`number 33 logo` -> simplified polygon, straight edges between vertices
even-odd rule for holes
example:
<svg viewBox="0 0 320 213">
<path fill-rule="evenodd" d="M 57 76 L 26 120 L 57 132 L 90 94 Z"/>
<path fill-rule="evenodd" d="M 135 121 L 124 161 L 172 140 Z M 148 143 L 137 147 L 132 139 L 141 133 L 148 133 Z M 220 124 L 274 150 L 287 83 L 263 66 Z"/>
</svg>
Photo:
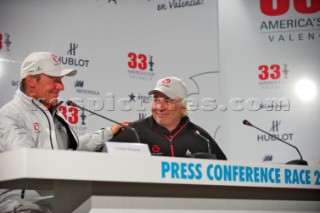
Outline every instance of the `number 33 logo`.
<svg viewBox="0 0 320 213">
<path fill-rule="evenodd" d="M 66 108 L 65 106 L 61 106 L 57 109 L 60 111 L 70 124 L 77 124 L 78 122 L 78 109 L 75 107 L 70 107 Z"/>
<path fill-rule="evenodd" d="M 280 68 L 281 67 L 277 64 L 274 64 L 270 66 L 270 67 L 266 65 L 260 65 L 258 69 L 259 69 L 260 72 L 259 75 L 258 74 L 260 80 L 268 80 L 270 78 L 274 80 L 279 79 L 281 75 Z"/>
<path fill-rule="evenodd" d="M 144 54 L 138 54 L 131 52 L 129 52 L 128 54 L 128 58 L 131 60 L 128 62 L 128 67 L 132 69 L 140 68 L 138 69 L 142 70 L 146 70 L 147 68 L 147 56 Z"/>
</svg>

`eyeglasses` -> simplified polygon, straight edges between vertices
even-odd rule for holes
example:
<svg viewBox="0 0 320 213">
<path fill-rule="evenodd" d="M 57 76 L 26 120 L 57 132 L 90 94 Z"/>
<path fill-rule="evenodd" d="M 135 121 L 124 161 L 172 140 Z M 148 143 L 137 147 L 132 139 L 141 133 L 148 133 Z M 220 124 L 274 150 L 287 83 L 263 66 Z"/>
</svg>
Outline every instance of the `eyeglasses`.
<svg viewBox="0 0 320 213">
<path fill-rule="evenodd" d="M 160 103 L 167 105 L 172 105 L 176 103 L 178 101 L 180 101 L 180 99 L 176 99 L 164 98 L 160 98 L 154 97 L 153 102 L 153 103 L 158 104 L 162 104 Z"/>
</svg>

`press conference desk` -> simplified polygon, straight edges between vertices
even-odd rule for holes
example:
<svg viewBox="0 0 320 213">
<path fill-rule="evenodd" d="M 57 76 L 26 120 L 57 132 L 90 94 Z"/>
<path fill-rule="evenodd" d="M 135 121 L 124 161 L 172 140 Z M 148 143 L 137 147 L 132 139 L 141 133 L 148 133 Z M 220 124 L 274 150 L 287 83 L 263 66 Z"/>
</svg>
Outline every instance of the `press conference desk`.
<svg viewBox="0 0 320 213">
<path fill-rule="evenodd" d="M 53 190 L 55 197 L 54 212 L 146 212 L 219 212 L 223 210 L 230 212 L 246 212 L 250 211 L 273 212 L 293 211 L 304 212 L 320 212 L 320 168 L 318 167 L 260 164 L 248 164 L 223 161 L 177 158 L 111 155 L 103 153 L 22 149 L 0 154 L 0 188 L 40 189 Z"/>
</svg>

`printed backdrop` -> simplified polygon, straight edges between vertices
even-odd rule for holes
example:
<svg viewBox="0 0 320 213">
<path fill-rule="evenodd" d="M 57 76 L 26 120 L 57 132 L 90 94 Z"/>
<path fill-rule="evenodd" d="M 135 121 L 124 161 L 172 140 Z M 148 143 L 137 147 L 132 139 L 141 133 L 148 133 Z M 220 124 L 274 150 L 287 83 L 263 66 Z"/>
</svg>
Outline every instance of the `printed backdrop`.
<svg viewBox="0 0 320 213">
<path fill-rule="evenodd" d="M 315 92 L 319 89 L 320 47 L 320 1 L 312 1 L 298 0 L 292 1 L 250 0 L 236 1 L 219 1 L 219 25 L 220 69 L 225 101 L 237 98 L 236 110 L 228 111 L 226 125 L 227 130 L 225 136 L 229 144 L 229 158 L 236 159 L 261 161 L 284 162 L 300 158 L 296 150 L 251 127 L 242 125 L 242 121 L 246 119 L 256 126 L 275 135 L 281 139 L 298 147 L 303 157 L 309 160 L 319 159 L 319 133 L 318 128 L 320 124 L 319 101 L 319 95 Z M 302 85 L 297 92 L 297 87 L 302 81 Z M 240 110 L 242 106 L 245 110 Z M 300 98 L 297 94 L 301 94 Z"/>
<path fill-rule="evenodd" d="M 91 0 L 47 1 L 25 0 L 3 0 L 0 4 L 0 107 L 11 99 L 19 83 L 19 72 L 22 60 L 32 51 L 50 51 L 58 55 L 65 67 L 72 67 L 78 70 L 77 76 L 64 78 L 65 90 L 61 94 L 61 99 L 65 101 L 71 99 L 83 106 L 102 115 L 118 121 L 133 121 L 150 115 L 150 98 L 147 91 L 153 89 L 157 80 L 167 76 L 177 76 L 186 82 L 189 92 L 189 115 L 192 121 L 203 127 L 215 138 L 230 160 L 280 163 L 299 158 L 298 153 L 292 148 L 259 131 L 242 124 L 243 119 L 247 119 L 255 125 L 298 147 L 306 160 L 312 160 L 320 157 L 318 149 L 319 103 L 316 92 L 319 84 L 320 50 L 320 6 L 317 0 L 274 1 L 270 0 L 222 0 Z M 74 108 L 64 106 L 68 120 L 79 135 L 113 124 L 101 118 Z M 310 81 L 299 90 L 304 98 L 311 96 L 307 101 L 299 98 L 296 92 L 296 86 L 302 78 Z"/>
</svg>

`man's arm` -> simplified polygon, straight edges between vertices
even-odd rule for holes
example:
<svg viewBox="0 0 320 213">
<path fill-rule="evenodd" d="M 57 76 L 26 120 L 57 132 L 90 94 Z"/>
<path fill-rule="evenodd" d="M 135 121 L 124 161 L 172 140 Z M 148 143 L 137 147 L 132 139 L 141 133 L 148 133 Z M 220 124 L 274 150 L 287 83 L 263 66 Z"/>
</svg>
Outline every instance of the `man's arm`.
<svg viewBox="0 0 320 213">
<path fill-rule="evenodd" d="M 120 124 L 115 124 L 111 127 L 104 128 L 94 132 L 85 134 L 85 135 L 79 137 L 79 141 L 80 143 L 78 149 L 79 150 L 84 150 L 93 151 L 100 150 L 105 142 L 110 140 L 116 134 L 124 128 L 122 125 L 123 125 L 127 125 L 129 123 L 127 122 L 123 122 L 121 126 Z"/>
<path fill-rule="evenodd" d="M 137 139 L 136 135 L 135 134 L 132 130 L 125 128 L 123 129 L 122 129 L 116 134 L 114 136 L 110 141 L 117 142 L 138 142 Z"/>
</svg>

